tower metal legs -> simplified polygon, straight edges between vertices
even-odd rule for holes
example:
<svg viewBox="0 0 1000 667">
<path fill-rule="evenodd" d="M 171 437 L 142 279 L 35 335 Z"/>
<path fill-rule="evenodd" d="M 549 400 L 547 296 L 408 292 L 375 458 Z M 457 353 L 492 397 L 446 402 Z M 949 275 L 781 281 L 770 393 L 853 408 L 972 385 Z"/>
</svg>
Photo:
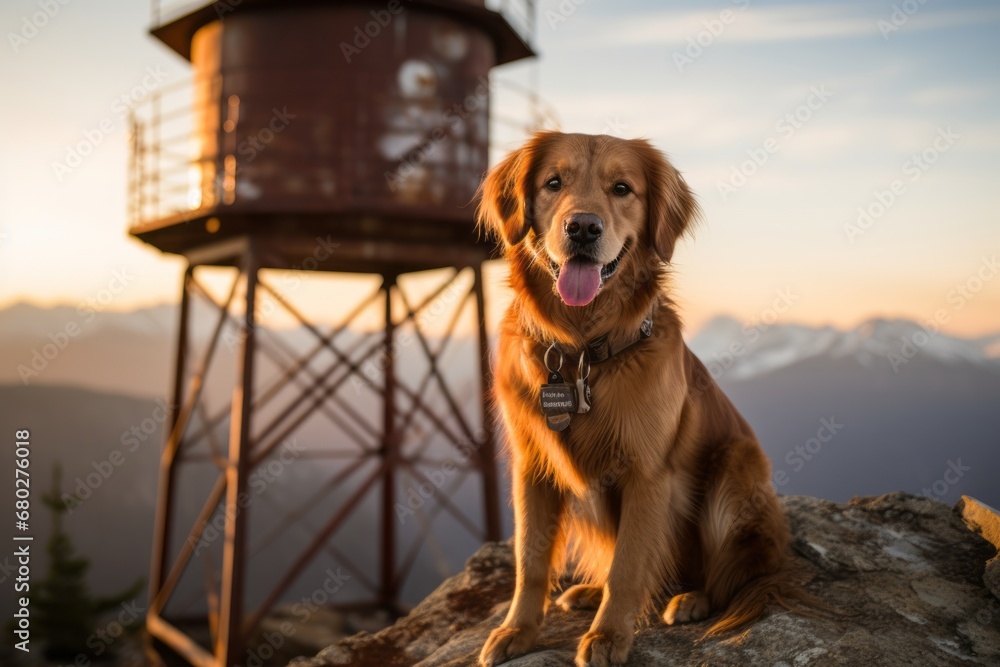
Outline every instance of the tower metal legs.
<svg viewBox="0 0 1000 667">
<path fill-rule="evenodd" d="M 440 487 L 420 520 L 425 532 L 439 513 L 446 513 L 478 541 L 501 539 L 494 429 L 488 396 L 491 381 L 482 273 L 478 263 L 453 271 L 441 286 L 414 302 L 394 274 L 383 274 L 381 287 L 347 315 L 334 330 L 324 333 L 259 273 L 263 269 L 282 266 L 250 239 L 242 244 L 226 246 L 229 256 L 200 258 L 207 263 L 235 265 L 239 272 L 226 299 L 214 298 L 198 279 L 194 263 L 185 272 L 182 286 L 172 411 L 160 463 L 147 625 L 150 633 L 195 666 L 234 667 L 246 662 L 247 640 L 320 551 L 338 555 L 370 593 L 371 605 L 399 613 L 402 609 L 399 597 L 426 535 L 407 545 L 399 527 L 400 488 L 403 483 L 427 484 L 426 447 L 413 442 L 416 422 L 465 454 L 458 472 L 478 478 L 482 496 L 481 516 L 475 520 Z M 254 509 L 247 493 L 249 478 L 309 416 L 322 413 L 358 442 L 327 442 L 314 455 L 335 454 L 349 463 L 322 488 L 343 491 L 349 478 L 362 480 L 340 496 L 337 508 L 322 527 L 310 527 L 308 545 L 297 553 L 290 568 L 270 582 L 253 581 L 255 593 L 267 591 L 260 606 L 248 609 L 247 570 L 255 549 L 248 542 L 248 525 Z M 174 620 L 168 607 L 183 575 L 191 569 L 208 524 L 221 512 L 224 516 L 221 564 L 205 568 L 205 605 L 210 643 L 195 641 L 184 623 Z M 481 393 L 477 414 L 471 415 L 439 364 L 444 349 L 452 343 L 464 304 L 475 304 L 474 347 L 480 361 L 466 364 Z M 362 576 L 364 568 L 350 562 L 337 545 L 335 533 L 378 487 L 379 524 L 370 537 L 379 541 L 377 571 L 372 580 Z M 229 409 L 212 414 L 205 404 L 205 378 L 226 330 L 236 328 L 235 384 Z M 178 489 L 185 462 L 215 463 L 213 481 L 191 525 L 179 526 Z M 311 350 L 295 349 L 275 343 L 256 313 L 264 301 L 281 307 L 317 340 Z M 196 295 L 213 305 L 213 330 L 202 356 L 193 360 L 192 300 Z M 358 408 L 336 392 L 347 383 L 356 383 L 380 398 L 380 425 L 368 424 Z M 384 327 L 366 334 L 350 345 L 340 342 L 366 307 L 383 300 Z M 445 293 L 458 310 L 434 336 L 428 335 L 422 313 Z M 428 367 L 417 385 L 400 375 L 399 361 L 410 355 L 422 355 Z M 228 420 L 228 448 L 213 446 L 213 456 L 198 456 L 195 448 Z M 275 378 L 263 376 L 257 360 L 265 354 L 282 370 Z M 300 507 L 289 512 L 287 520 L 268 539 L 279 539 L 288 525 L 295 525 L 305 511 Z M 333 363 L 321 371 L 314 370 L 315 354 L 332 351 Z M 264 423 L 262 407 L 277 403 L 278 414 Z M 180 544 L 171 539 L 182 526 L 188 535 Z M 432 389 L 443 398 L 443 405 L 431 405 Z M 381 373 L 374 377 L 370 369 L 374 359 Z M 399 345 L 403 332 L 409 337 L 407 346 Z M 295 387 L 294 398 L 289 401 L 287 387 Z M 229 312 L 238 303 L 238 316 Z"/>
</svg>

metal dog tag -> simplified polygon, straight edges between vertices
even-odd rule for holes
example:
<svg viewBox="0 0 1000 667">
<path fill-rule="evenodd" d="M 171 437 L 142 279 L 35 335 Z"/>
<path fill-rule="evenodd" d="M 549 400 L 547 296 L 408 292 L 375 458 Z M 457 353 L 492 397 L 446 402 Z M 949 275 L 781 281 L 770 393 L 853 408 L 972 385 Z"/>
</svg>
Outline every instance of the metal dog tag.
<svg viewBox="0 0 1000 667">
<path fill-rule="evenodd" d="M 571 419 L 569 414 L 565 413 L 554 415 L 546 416 L 546 423 L 549 428 L 554 431 L 562 431 L 569 427 Z"/>
<path fill-rule="evenodd" d="M 555 347 L 554 342 L 546 351 L 543 361 L 549 373 L 547 383 L 541 386 L 540 396 L 541 408 L 546 417 L 546 423 L 551 430 L 558 431 L 564 431 L 570 424 L 570 414 L 576 410 L 576 398 L 573 386 L 566 382 L 560 371 L 563 363 L 563 353 Z M 549 354 L 555 350 L 558 354 L 558 365 L 554 370 L 549 363 Z"/>
<path fill-rule="evenodd" d="M 551 371 L 548 377 L 548 383 L 542 385 L 540 395 L 542 412 L 548 416 L 575 412 L 577 408 L 577 402 L 573 386 L 566 382 L 559 371 Z"/>
</svg>

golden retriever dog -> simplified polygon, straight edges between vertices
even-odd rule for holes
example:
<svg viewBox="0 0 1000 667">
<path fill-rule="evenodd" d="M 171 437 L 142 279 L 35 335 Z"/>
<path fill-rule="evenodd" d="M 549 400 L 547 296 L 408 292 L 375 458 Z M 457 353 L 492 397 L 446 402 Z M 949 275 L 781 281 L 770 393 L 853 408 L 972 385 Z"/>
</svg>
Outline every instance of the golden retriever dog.
<svg viewBox="0 0 1000 667">
<path fill-rule="evenodd" d="M 516 587 L 506 618 L 487 640 L 479 658 L 483 666 L 497 665 L 533 650 L 556 576 L 568 560 L 584 583 L 567 589 L 555 602 L 562 609 L 596 609 L 596 617 L 577 647 L 577 665 L 620 665 L 627 660 L 637 628 L 655 608 L 667 624 L 694 622 L 721 613 L 708 632 L 730 631 L 758 617 L 770 601 L 782 604 L 798 596 L 787 571 L 789 530 L 770 482 L 770 465 L 751 429 L 682 340 L 682 324 L 667 294 L 670 260 L 676 244 L 700 212 L 689 187 L 665 156 L 645 141 L 545 131 L 494 167 L 482 184 L 479 223 L 502 240 L 515 296 L 500 326 L 494 393 L 510 440 L 515 523 Z"/>
</svg>

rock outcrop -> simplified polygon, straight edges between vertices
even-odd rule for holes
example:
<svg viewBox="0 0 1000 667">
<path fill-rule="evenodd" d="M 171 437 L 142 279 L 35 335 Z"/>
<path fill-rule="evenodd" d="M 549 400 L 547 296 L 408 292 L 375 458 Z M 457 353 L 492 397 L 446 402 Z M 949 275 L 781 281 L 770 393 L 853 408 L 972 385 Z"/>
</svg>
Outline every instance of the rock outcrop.
<svg viewBox="0 0 1000 667">
<path fill-rule="evenodd" d="M 1000 512 L 972 498 L 963 497 L 956 506 L 956 510 L 960 512 L 968 526 L 987 540 L 1000 550 Z M 991 592 L 1000 599 L 1000 553 L 987 563 L 985 568 L 984 581 Z"/>
<path fill-rule="evenodd" d="M 638 632 L 628 665 L 775 665 L 785 667 L 809 665 L 1000 665 L 1000 559 L 996 558 L 1000 534 L 1000 515 L 986 506 L 966 497 L 954 509 L 931 499 L 896 493 L 839 504 L 805 497 L 788 497 L 781 499 L 791 525 L 796 559 L 813 576 L 808 592 L 842 612 L 835 618 L 807 617 L 777 609 L 734 638 L 701 640 L 706 623 L 670 628 L 654 621 Z M 503 618 L 514 587 L 513 555 L 508 543 L 489 543 L 470 558 L 464 572 L 448 580 L 404 618 L 377 634 L 362 633 L 342 640 L 313 657 L 293 660 L 292 667 L 374 666 L 385 667 L 411 665 L 426 667 L 473 665 L 488 634 Z M 513 667 L 572 666 L 577 641 L 589 627 L 594 612 L 565 612 L 551 606 L 535 652 L 507 664 Z"/>
</svg>

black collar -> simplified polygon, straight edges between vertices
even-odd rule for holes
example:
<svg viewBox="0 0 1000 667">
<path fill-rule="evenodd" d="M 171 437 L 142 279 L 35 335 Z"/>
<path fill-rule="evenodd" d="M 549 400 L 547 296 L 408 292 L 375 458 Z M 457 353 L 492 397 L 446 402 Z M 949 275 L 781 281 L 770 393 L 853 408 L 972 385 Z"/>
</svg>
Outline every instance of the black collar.
<svg viewBox="0 0 1000 667">
<path fill-rule="evenodd" d="M 624 342 L 617 346 L 611 345 L 609 340 L 610 332 L 601 335 L 587 341 L 583 350 L 587 363 L 592 364 L 603 362 L 620 353 L 635 344 L 650 337 L 653 331 L 653 320 L 656 309 L 655 301 L 650 312 L 640 325 L 638 329 Z M 579 355 L 566 350 L 560 344 L 555 343 L 551 345 L 571 359 L 577 358 Z"/>
</svg>

